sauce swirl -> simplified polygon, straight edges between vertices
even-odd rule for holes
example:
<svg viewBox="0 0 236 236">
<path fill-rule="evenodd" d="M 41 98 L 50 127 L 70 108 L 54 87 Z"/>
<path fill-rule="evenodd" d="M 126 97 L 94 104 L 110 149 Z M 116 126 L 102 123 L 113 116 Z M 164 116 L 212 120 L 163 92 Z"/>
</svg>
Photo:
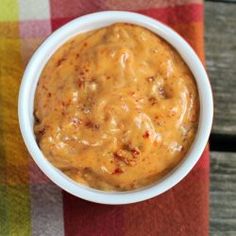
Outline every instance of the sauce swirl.
<svg viewBox="0 0 236 236">
<path fill-rule="evenodd" d="M 199 110 L 199 99 L 194 77 L 187 66 L 174 48 L 161 38 L 144 28 L 137 26 L 123 23 L 119 23 L 94 31 L 78 35 L 62 45 L 49 60 L 42 73 L 37 87 L 35 101 L 35 124 L 34 128 L 38 143 L 45 156 L 52 164 L 74 180 L 80 183 L 99 189 L 110 191 L 126 191 L 147 185 L 159 179 L 178 164 L 185 155 L 194 140 L 198 124 Z"/>
</svg>

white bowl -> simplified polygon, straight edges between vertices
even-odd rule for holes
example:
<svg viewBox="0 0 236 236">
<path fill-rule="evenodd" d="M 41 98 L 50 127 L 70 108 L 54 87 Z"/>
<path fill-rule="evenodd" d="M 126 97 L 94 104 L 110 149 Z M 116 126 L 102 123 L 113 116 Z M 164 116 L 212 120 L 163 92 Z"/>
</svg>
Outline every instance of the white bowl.
<svg viewBox="0 0 236 236">
<path fill-rule="evenodd" d="M 198 57 L 193 50 L 185 40 L 170 28 L 154 19 L 136 13 L 117 11 L 105 11 L 86 15 L 73 20 L 57 30 L 49 36 L 35 52 L 28 64 L 23 76 L 19 94 L 18 113 L 21 132 L 25 143 L 31 155 L 38 166 L 52 181 L 66 191 L 76 196 L 89 201 L 106 204 L 125 204 L 137 202 L 152 198 L 166 191 L 175 185 L 187 175 L 199 159 L 207 143 L 212 126 L 213 112 L 213 101 L 211 87 L 205 70 Z M 51 164 L 45 157 L 37 144 L 33 130 L 34 120 L 33 109 L 34 111 L 34 99 L 36 87 L 42 70 L 53 53 L 64 43 L 69 39 L 77 34 L 97 29 L 117 22 L 123 22 L 130 23 L 142 26 L 150 30 L 160 36 L 172 45 L 180 54 L 191 70 L 196 80 L 200 101 L 200 117 L 198 130 L 194 141 L 190 149 L 179 165 L 168 174 L 160 180 L 148 186 L 131 191 L 123 192 L 109 192 L 97 190 L 77 183 L 65 175 Z"/>
</svg>

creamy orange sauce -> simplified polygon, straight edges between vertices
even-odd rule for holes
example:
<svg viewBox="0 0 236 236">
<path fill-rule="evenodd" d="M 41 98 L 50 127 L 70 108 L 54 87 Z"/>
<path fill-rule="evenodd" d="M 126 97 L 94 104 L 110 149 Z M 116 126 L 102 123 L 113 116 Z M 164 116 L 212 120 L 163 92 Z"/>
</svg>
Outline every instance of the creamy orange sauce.
<svg viewBox="0 0 236 236">
<path fill-rule="evenodd" d="M 199 101 L 196 85 L 192 74 L 177 52 L 165 41 L 148 30 L 138 26 L 120 23 L 74 37 L 56 51 L 47 64 L 42 73 L 37 88 L 35 100 L 35 132 L 40 148 L 51 163 L 77 182 L 102 190 L 129 190 L 144 186 L 156 181 L 178 164 L 185 155 L 193 141 L 197 129 L 199 112 Z"/>
</svg>

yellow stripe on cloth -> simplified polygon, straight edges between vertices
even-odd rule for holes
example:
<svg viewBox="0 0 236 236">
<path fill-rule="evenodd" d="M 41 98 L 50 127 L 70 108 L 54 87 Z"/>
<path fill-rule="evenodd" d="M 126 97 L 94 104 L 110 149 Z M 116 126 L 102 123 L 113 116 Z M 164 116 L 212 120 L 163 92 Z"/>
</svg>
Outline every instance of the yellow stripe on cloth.
<svg viewBox="0 0 236 236">
<path fill-rule="evenodd" d="M 0 0 L 0 21 L 18 21 L 19 19 L 19 8 L 18 1 L 16 0 Z"/>
<path fill-rule="evenodd" d="M 29 165 L 28 156 L 21 137 L 19 129 L 17 113 L 17 108 L 18 92 L 23 70 L 23 65 L 20 53 L 21 51 L 20 39 L 4 38 L 0 37 L 0 122 L 0 144 L 1 142 L 0 149 L 0 172 L 1 170 L 0 179 L 0 236 L 15 235 L 30 235 L 31 227 L 31 212 L 30 205 L 29 182 Z"/>
<path fill-rule="evenodd" d="M 29 186 L 27 185 L 19 185 L 15 186 L 7 186 L 7 218 L 9 227 L 8 230 L 8 234 L 6 234 L 10 236 L 13 235 L 26 236 L 31 235 L 31 220 L 30 203 Z"/>
</svg>

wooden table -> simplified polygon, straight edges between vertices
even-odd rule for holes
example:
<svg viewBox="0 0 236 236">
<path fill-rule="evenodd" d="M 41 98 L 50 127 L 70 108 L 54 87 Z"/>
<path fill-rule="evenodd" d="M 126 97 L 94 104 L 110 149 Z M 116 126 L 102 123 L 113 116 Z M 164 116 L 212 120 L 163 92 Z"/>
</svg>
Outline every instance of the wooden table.
<svg viewBox="0 0 236 236">
<path fill-rule="evenodd" d="M 210 222 L 210 235 L 220 235 L 225 236 L 232 235 L 236 236 L 236 1 L 228 0 L 222 1 L 205 1 L 205 44 L 207 64 L 207 70 L 213 87 L 215 106 L 215 113 L 213 129 L 210 139 L 211 149 L 211 176 L 210 199 L 211 203 Z"/>
</svg>

